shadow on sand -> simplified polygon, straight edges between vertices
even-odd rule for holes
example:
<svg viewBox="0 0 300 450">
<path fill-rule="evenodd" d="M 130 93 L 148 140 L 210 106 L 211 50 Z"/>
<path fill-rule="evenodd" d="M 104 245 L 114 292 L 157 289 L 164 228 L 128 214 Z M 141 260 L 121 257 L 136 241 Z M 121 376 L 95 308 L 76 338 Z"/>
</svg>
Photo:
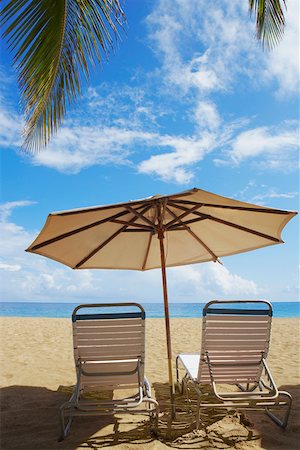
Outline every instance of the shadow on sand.
<svg viewBox="0 0 300 450">
<path fill-rule="evenodd" d="M 176 419 L 172 421 L 168 399 L 169 388 L 167 384 L 155 383 L 154 388 L 155 395 L 161 406 L 161 413 L 159 421 L 158 435 L 154 436 L 151 431 L 149 417 L 140 415 L 136 416 L 130 415 L 116 416 L 75 418 L 69 436 L 62 442 L 57 441 L 59 433 L 59 406 L 69 398 L 68 388 L 63 389 L 56 392 L 42 387 L 12 386 L 1 389 L 1 423 L 2 427 L 1 450 L 52 450 L 97 449 L 124 444 L 126 449 L 139 449 L 148 444 L 151 449 L 163 448 L 163 444 L 174 448 L 199 449 L 209 450 L 219 448 L 246 448 L 248 443 L 251 448 L 260 448 L 260 441 L 263 448 L 273 450 L 296 450 L 299 444 L 300 418 L 300 386 L 281 386 L 292 394 L 294 399 L 289 425 L 286 430 L 280 429 L 262 413 L 247 413 L 247 416 L 235 412 L 225 413 L 217 409 L 201 417 L 201 426 L 199 431 L 195 430 L 195 398 L 191 397 L 189 401 L 182 395 L 176 394 Z M 248 417 L 255 426 L 249 426 Z"/>
<path fill-rule="evenodd" d="M 167 446 L 178 448 L 211 450 L 216 449 L 229 449 L 263 448 L 267 450 L 298 450 L 300 437 L 300 385 L 295 386 L 289 385 L 280 386 L 279 389 L 289 391 L 293 398 L 293 403 L 287 428 L 283 429 L 278 426 L 262 411 L 233 411 L 225 412 L 221 409 L 207 410 L 201 414 L 201 424 L 200 429 L 196 431 L 197 396 L 190 391 L 189 402 L 185 396 L 176 395 L 176 419 L 171 421 L 170 406 L 167 401 L 169 389 L 167 385 L 156 383 L 154 386 L 156 398 L 159 402 L 163 412 L 159 422 L 159 437 Z M 205 394 L 209 402 L 214 401 L 208 388 Z"/>
<path fill-rule="evenodd" d="M 267 450 L 296 450 L 300 448 L 300 385 L 283 385 L 278 388 L 288 392 L 293 396 L 293 402 L 288 424 L 286 429 L 283 429 L 275 425 L 264 413 L 256 412 L 247 413 L 247 415 L 253 424 L 254 428 L 260 433 L 262 447 Z"/>
<path fill-rule="evenodd" d="M 63 442 L 57 442 L 60 433 L 59 408 L 70 396 L 70 388 L 60 389 L 56 392 L 42 387 L 18 386 L 12 386 L 1 389 L 1 450 L 31 450 L 35 449 L 44 450 L 51 450 L 58 449 L 63 450 L 97 448 L 113 446 L 124 442 L 132 443 L 133 448 L 139 448 L 136 444 L 142 445 L 153 440 L 150 428 L 150 422 L 148 416 L 135 416 L 131 415 L 115 416 L 78 417 L 74 419 L 69 435 Z"/>
</svg>

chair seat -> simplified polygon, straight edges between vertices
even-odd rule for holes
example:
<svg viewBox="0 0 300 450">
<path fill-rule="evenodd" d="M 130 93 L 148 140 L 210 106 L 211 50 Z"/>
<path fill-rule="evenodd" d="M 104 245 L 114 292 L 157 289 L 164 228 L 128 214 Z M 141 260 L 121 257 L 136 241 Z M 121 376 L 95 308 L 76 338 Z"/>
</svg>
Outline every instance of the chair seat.
<svg viewBox="0 0 300 450">
<path fill-rule="evenodd" d="M 195 353 L 191 354 L 179 354 L 178 357 L 181 361 L 181 362 L 189 376 L 193 381 L 197 380 L 199 366 L 200 358 L 200 354 L 198 353 Z"/>
</svg>

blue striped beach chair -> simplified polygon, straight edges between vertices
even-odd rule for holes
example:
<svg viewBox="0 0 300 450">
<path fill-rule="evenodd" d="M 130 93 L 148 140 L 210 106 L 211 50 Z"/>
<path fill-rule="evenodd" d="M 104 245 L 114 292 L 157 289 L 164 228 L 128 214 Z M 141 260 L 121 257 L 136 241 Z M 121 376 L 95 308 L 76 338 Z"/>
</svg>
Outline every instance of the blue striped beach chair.
<svg viewBox="0 0 300 450">
<path fill-rule="evenodd" d="M 144 374 L 145 354 L 145 312 L 141 305 L 134 303 L 117 303 L 113 304 L 85 304 L 77 306 L 72 313 L 73 331 L 74 355 L 77 379 L 71 398 L 60 407 L 61 427 L 61 440 L 66 437 L 70 429 L 72 421 L 75 416 L 99 415 L 110 415 L 116 413 L 146 413 L 156 417 L 155 423 L 157 427 L 158 409 L 158 402 L 152 398 L 150 385 Z M 116 393 L 120 389 L 123 394 L 117 398 L 106 398 L 103 393 Z M 141 403 L 146 403 L 145 408 L 141 407 Z M 129 309 L 135 312 L 123 312 Z M 94 398 L 92 394 L 100 394 Z M 112 308 L 118 312 L 112 312 Z M 83 310 L 89 310 L 83 314 Z"/>
<path fill-rule="evenodd" d="M 279 391 L 266 362 L 269 349 L 272 317 L 272 307 L 269 302 L 262 300 L 253 301 L 247 300 L 223 301 L 211 301 L 203 309 L 201 353 L 194 354 L 180 353 L 176 359 L 177 386 L 179 390 L 188 392 L 192 385 L 197 394 L 197 427 L 199 427 L 201 411 L 205 408 L 225 408 L 259 410 L 264 410 L 275 423 L 284 428 L 287 426 L 292 400 L 291 394 L 284 391 Z M 203 394 L 202 385 L 210 385 L 213 395 L 213 401 L 209 403 Z M 185 374 L 180 381 L 179 367 L 184 369 Z M 283 418 L 279 418 L 274 412 L 282 409 Z"/>
</svg>

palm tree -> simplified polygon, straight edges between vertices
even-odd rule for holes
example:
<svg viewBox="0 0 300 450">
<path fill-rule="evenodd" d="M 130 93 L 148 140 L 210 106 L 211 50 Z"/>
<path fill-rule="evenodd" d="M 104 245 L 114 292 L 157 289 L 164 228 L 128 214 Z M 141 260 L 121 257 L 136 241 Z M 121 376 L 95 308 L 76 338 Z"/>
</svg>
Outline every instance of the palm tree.
<svg viewBox="0 0 300 450">
<path fill-rule="evenodd" d="M 257 39 L 265 46 L 270 49 L 277 45 L 283 36 L 285 24 L 284 7 L 286 10 L 286 0 L 249 0 L 249 8 L 251 13 L 255 12 L 256 20 L 256 31 Z"/>
<path fill-rule="evenodd" d="M 119 35 L 118 31 L 125 22 L 125 17 L 118 0 L 10 0 L 1 13 L 1 22 L 6 28 L 3 35 L 8 41 L 10 48 L 14 55 L 14 63 L 18 76 L 18 80 L 25 113 L 24 148 L 30 150 L 36 150 L 47 144 L 62 122 L 66 111 L 66 105 L 74 101 L 81 92 L 82 78 L 89 79 L 89 66 L 102 61 L 102 57 L 107 57 Z"/>
<path fill-rule="evenodd" d="M 3 35 L 7 40 L 14 55 L 14 65 L 18 74 L 18 79 L 25 116 L 24 142 L 23 148 L 29 150 L 37 150 L 47 144 L 62 122 L 66 112 L 66 107 L 74 101 L 81 92 L 82 78 L 89 79 L 89 66 L 101 62 L 103 57 L 107 57 L 119 38 L 119 30 L 123 29 L 126 19 L 118 0 L 10 0 L 1 13 L 1 22 L 5 29 Z M 285 22 L 283 10 L 286 0 L 248 0 L 250 11 L 256 15 L 257 38 L 268 48 L 272 47 L 282 38 Z"/>
</svg>

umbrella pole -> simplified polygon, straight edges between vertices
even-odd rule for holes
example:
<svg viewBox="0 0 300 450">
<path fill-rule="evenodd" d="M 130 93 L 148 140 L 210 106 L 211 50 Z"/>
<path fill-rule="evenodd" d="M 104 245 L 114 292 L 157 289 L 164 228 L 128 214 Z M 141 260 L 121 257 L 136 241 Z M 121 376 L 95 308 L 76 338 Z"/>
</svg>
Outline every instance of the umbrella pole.
<svg viewBox="0 0 300 450">
<path fill-rule="evenodd" d="M 166 336 L 167 348 L 168 366 L 169 380 L 170 394 L 171 404 L 172 418 L 175 418 L 175 404 L 174 400 L 175 394 L 173 378 L 172 359 L 171 337 L 170 328 L 169 312 L 168 299 L 167 284 L 165 255 L 163 238 L 164 240 L 164 235 L 163 231 L 158 231 L 158 237 L 160 244 L 161 266 L 162 279 L 164 304 L 165 320 Z"/>
</svg>

